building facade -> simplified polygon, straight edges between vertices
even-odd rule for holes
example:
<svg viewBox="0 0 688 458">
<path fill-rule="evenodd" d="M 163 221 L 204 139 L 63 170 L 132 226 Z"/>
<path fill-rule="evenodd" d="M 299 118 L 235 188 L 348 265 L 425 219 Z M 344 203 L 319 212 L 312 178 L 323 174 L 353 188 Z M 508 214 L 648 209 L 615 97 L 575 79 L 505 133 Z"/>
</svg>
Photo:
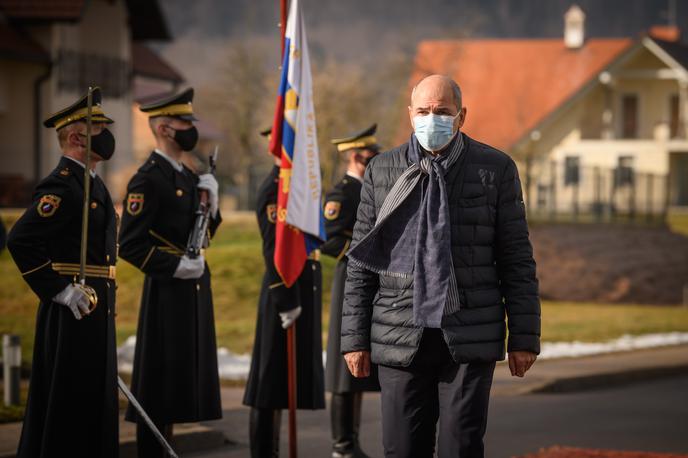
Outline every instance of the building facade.
<svg viewBox="0 0 688 458">
<path fill-rule="evenodd" d="M 136 51 L 146 40 L 170 40 L 170 35 L 157 0 L 77 0 L 54 2 L 35 0 L 0 0 L 0 146 L 0 206 L 22 206 L 27 202 L 30 190 L 38 180 L 54 168 L 60 154 L 55 131 L 42 128 L 42 119 L 70 104 L 91 85 L 99 85 L 103 91 L 103 105 L 116 122 L 111 128 L 117 140 L 116 152 L 111 161 L 100 165 L 99 172 L 111 187 L 115 198 L 119 199 L 133 160 L 132 106 L 135 102 L 137 79 L 150 77 L 137 74 L 137 69 L 154 67 L 150 60 L 135 59 Z M 177 74 L 168 77 L 172 86 L 181 82 L 181 77 Z"/>
</svg>

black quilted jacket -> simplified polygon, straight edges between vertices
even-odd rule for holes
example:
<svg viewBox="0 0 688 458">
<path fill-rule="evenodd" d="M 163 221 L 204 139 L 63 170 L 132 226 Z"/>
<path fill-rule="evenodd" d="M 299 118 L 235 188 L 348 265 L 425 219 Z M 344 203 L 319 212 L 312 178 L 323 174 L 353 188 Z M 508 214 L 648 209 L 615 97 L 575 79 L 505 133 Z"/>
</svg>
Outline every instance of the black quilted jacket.
<svg viewBox="0 0 688 458">
<path fill-rule="evenodd" d="M 458 362 L 503 360 L 505 355 L 506 317 L 508 321 L 508 351 L 526 350 L 540 353 L 540 307 L 535 263 L 530 242 L 517 166 L 509 156 L 489 146 L 466 137 L 466 147 L 459 159 L 448 172 L 446 178 L 450 202 L 453 263 L 461 300 L 461 311 L 443 318 L 442 326 L 443 334 L 454 360 Z M 341 353 L 363 350 L 372 350 L 372 361 L 379 364 L 405 367 L 413 359 L 422 335 L 422 328 L 414 327 L 412 309 L 413 281 L 376 274 L 349 263 L 345 292 L 341 333 Z M 406 144 L 374 158 L 367 168 L 354 230 L 353 245 L 362 238 L 374 225 L 381 206 L 396 180 L 409 165 L 406 157 L 410 145 Z"/>
</svg>

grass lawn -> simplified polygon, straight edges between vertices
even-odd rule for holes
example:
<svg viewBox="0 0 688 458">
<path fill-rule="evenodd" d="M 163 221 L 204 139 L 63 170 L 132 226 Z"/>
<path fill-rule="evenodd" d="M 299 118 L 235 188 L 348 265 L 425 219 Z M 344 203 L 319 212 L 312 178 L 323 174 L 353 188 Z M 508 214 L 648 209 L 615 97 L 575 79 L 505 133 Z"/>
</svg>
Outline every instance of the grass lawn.
<svg viewBox="0 0 688 458">
<path fill-rule="evenodd" d="M 673 231 L 684 235 L 688 236 L 688 213 L 683 213 L 679 214 L 677 213 L 673 213 L 668 216 L 668 221 L 669 225 Z"/>
<path fill-rule="evenodd" d="M 237 353 L 247 353 L 251 350 L 255 325 L 257 300 L 263 271 L 260 240 L 255 221 L 251 215 L 238 215 L 230 218 L 222 225 L 207 255 L 213 276 L 214 301 L 218 344 Z M 605 341 L 626 334 L 639 334 L 678 331 L 688 331 L 688 308 L 681 307 L 604 304 L 545 302 L 543 306 L 543 341 Z M 0 334 L 12 333 L 21 335 L 24 364 L 29 364 L 31 360 L 37 299 L 22 279 L 8 252 L 4 251 L 0 256 Z M 122 343 L 128 336 L 135 334 L 143 276 L 134 267 L 121 260 L 118 264 L 117 317 L 118 343 Z M 329 318 L 328 309 L 334 261 L 324 256 L 323 263 L 323 341 L 325 341 Z M 4 408 L 0 407 L 0 423 L 21 419 L 23 407 Z M 671 220 L 674 230 L 688 234 L 688 215 Z M 3 214 L 6 223 L 13 221 L 12 215 Z"/>
</svg>

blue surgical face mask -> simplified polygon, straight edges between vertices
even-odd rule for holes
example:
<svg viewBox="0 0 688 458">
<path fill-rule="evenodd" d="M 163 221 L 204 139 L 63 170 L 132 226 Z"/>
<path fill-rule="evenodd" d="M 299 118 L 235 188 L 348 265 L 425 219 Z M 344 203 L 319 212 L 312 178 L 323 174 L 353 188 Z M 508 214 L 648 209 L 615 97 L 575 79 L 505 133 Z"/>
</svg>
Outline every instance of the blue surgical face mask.
<svg viewBox="0 0 688 458">
<path fill-rule="evenodd" d="M 414 122 L 415 135 L 418 141 L 423 148 L 428 151 L 435 152 L 441 150 L 450 143 L 456 133 L 454 130 L 454 121 L 460 113 L 455 116 L 445 115 L 438 115 L 430 113 L 426 115 L 418 115 L 413 118 Z"/>
</svg>

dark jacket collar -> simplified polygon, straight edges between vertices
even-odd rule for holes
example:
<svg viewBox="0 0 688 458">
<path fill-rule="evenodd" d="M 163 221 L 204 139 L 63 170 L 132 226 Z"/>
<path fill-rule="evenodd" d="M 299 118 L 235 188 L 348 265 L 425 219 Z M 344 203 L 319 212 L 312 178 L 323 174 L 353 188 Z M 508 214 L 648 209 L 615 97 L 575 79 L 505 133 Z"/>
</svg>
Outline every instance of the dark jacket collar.
<svg viewBox="0 0 688 458">
<path fill-rule="evenodd" d="M 155 163 L 165 176 L 169 178 L 174 183 L 175 187 L 180 188 L 188 192 L 194 187 L 192 183 L 192 176 L 186 167 L 182 172 L 176 171 L 166 158 L 155 151 L 153 151 L 149 157 L 149 161 Z"/>
<path fill-rule="evenodd" d="M 68 171 L 70 176 L 74 177 L 81 189 L 84 189 L 84 167 L 78 163 L 65 156 L 62 156 L 59 162 L 56 170 L 62 174 L 63 171 Z M 108 203 L 108 191 L 98 174 L 91 178 L 91 191 L 90 189 L 91 198 L 97 200 L 103 204 Z"/>
</svg>

